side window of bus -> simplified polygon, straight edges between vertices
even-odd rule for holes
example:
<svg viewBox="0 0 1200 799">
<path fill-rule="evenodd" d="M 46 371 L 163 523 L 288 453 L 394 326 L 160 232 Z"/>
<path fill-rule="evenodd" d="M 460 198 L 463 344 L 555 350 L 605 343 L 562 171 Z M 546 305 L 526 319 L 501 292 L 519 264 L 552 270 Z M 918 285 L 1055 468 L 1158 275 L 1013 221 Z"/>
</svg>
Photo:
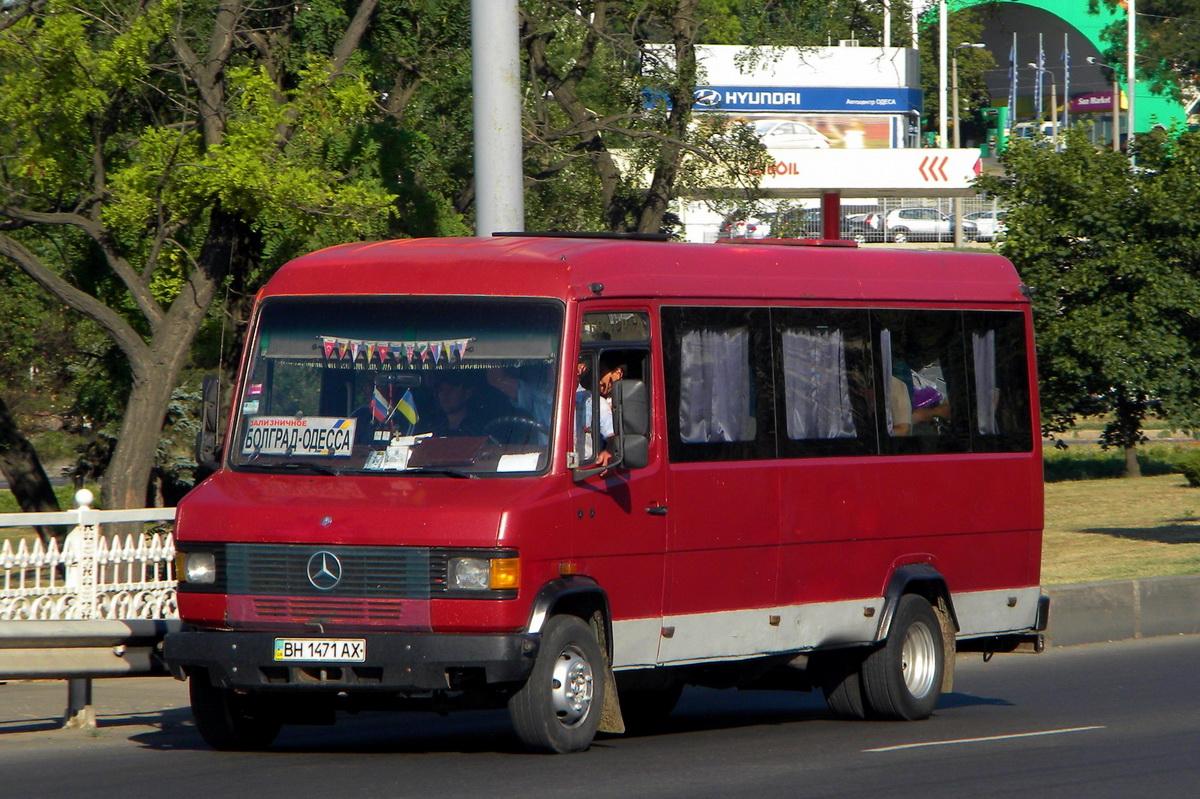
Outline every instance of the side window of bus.
<svg viewBox="0 0 1200 799">
<path fill-rule="evenodd" d="M 872 312 L 878 358 L 878 383 L 882 386 L 883 452 L 966 452 L 970 447 L 969 420 L 973 398 L 967 388 L 965 350 L 961 311 L 882 310 Z"/>
<path fill-rule="evenodd" d="M 650 388 L 649 345 L 649 317 L 645 312 L 595 312 L 585 314 L 581 336 L 582 347 L 577 363 L 579 382 L 576 390 L 574 431 L 575 439 L 574 449 L 581 465 L 606 462 L 609 449 L 607 439 L 614 434 L 612 410 L 612 387 L 617 380 L 630 379 L 643 380 Z"/>
<path fill-rule="evenodd" d="M 968 335 L 970 384 L 973 390 L 975 411 L 971 420 L 971 431 L 974 451 L 1027 451 L 1032 448 L 1032 429 L 1028 374 L 1027 347 L 1024 316 L 1015 312 L 969 312 L 964 314 Z"/>
<path fill-rule="evenodd" d="M 776 378 L 777 404 L 782 416 L 778 424 L 780 457 L 869 454 L 876 452 L 876 437 L 870 368 L 868 315 L 862 310 L 801 309 L 773 308 L 773 318 L 776 375 L 782 374 L 782 383 Z"/>
<path fill-rule="evenodd" d="M 770 314 L 766 308 L 697 308 L 667 307 L 663 309 L 663 345 L 667 379 L 667 415 L 670 458 L 674 461 L 740 460 L 774 456 L 774 420 L 769 338 Z"/>
</svg>

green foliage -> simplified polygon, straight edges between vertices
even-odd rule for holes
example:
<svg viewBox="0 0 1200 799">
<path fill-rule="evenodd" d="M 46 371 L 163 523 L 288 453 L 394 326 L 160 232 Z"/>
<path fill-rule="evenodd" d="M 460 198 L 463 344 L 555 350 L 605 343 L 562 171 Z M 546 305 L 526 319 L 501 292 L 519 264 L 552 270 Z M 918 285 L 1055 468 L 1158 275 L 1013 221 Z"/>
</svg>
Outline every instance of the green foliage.
<svg viewBox="0 0 1200 799">
<path fill-rule="evenodd" d="M 961 43 L 981 43 L 984 26 L 995 10 L 989 6 L 978 6 L 949 14 L 947 21 L 947 45 L 953 52 L 947 54 L 947 69 L 951 70 L 953 57 L 957 56 L 959 95 L 959 119 L 952 119 L 952 108 L 946 110 L 951 126 L 958 124 L 965 130 L 976 130 L 977 110 L 991 105 L 990 94 L 986 80 L 988 71 L 996 68 L 996 62 L 992 53 L 986 49 L 964 48 Z M 924 98 L 924 118 L 927 130 L 937 130 L 941 112 L 939 85 L 940 42 L 938 15 L 932 10 L 922 18 L 919 48 L 921 63 L 921 86 Z M 953 77 L 951 73 L 946 79 L 950 87 Z M 953 138 L 952 127 L 947 134 Z"/>
<path fill-rule="evenodd" d="M 1192 449 L 1176 457 L 1174 464 L 1176 469 L 1185 476 L 1190 486 L 1195 487 L 1200 487 L 1200 450 Z"/>
<path fill-rule="evenodd" d="M 1138 0 L 1136 32 L 1136 66 L 1139 76 L 1152 82 L 1152 92 L 1168 94 L 1179 101 L 1190 101 L 1200 83 L 1200 0 Z M 1124 0 L 1091 0 L 1090 4 L 1094 10 L 1103 5 L 1119 13 L 1119 18 L 1103 30 L 1102 37 L 1106 44 L 1103 60 L 1112 64 L 1125 64 L 1128 34 Z"/>
<path fill-rule="evenodd" d="M 1193 191 L 1200 164 L 1200 138 L 1195 134 L 1141 136 L 1137 139 L 1135 168 L 1123 154 L 1093 148 L 1081 130 L 1067 132 L 1065 148 L 1059 153 L 1044 140 L 1014 142 L 1001 158 L 1007 175 L 980 179 L 980 186 L 998 196 L 1009 209 L 1008 232 L 999 250 L 1015 263 L 1025 283 L 1037 289 L 1033 296 L 1044 419 L 1049 431 L 1064 430 L 1076 417 L 1112 413 L 1115 418 L 1103 438 L 1106 445 L 1128 447 L 1141 441 L 1140 424 L 1149 414 L 1171 419 L 1176 427 L 1193 430 L 1200 418 L 1200 279 Z"/>
<path fill-rule="evenodd" d="M 1044 456 L 1044 482 L 1051 483 L 1076 480 L 1119 478 L 1127 476 L 1124 456 L 1120 453 L 1085 444 L 1071 446 L 1060 449 L 1046 449 Z M 1195 453 L 1194 449 L 1175 446 L 1158 445 L 1139 449 L 1138 459 L 1142 475 L 1151 476 L 1181 472 L 1180 461 L 1190 453 Z"/>
</svg>

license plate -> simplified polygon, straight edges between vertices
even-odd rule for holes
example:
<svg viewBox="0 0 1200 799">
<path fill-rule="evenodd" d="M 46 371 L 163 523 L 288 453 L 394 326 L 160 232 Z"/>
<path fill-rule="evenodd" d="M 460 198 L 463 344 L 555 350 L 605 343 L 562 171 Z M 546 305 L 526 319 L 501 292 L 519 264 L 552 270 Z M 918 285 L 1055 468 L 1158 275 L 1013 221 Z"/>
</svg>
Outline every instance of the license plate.
<svg viewBox="0 0 1200 799">
<path fill-rule="evenodd" d="M 278 662 L 299 661 L 344 662 L 364 662 L 366 649 L 364 639 L 307 639 L 275 638 L 273 659 Z"/>
</svg>

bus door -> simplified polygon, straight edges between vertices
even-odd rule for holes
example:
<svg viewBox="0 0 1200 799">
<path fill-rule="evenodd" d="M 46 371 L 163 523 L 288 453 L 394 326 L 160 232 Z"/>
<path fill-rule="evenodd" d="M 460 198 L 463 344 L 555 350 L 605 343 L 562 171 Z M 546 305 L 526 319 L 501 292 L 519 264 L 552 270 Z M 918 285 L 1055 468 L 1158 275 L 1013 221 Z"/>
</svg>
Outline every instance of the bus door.
<svg viewBox="0 0 1200 799">
<path fill-rule="evenodd" d="M 657 644 L 661 628 L 664 561 L 667 521 L 662 436 L 652 423 L 648 465 L 630 470 L 619 465 L 577 481 L 572 490 L 572 501 L 589 532 L 572 545 L 581 571 L 597 580 L 608 596 L 614 627 L 614 666 L 621 667 L 654 665 L 657 655 Z M 579 469 L 595 469 L 609 461 L 613 452 L 612 385 L 618 380 L 641 380 L 648 390 L 651 409 L 661 405 L 662 381 L 652 368 L 649 311 L 622 306 L 598 311 L 590 303 L 582 317 L 572 426 L 574 461 Z"/>
<path fill-rule="evenodd" d="M 778 617 L 770 611 L 777 601 L 779 542 L 779 490 L 774 458 L 774 399 L 772 391 L 769 314 L 766 308 L 724 307 L 663 307 L 662 312 L 663 363 L 666 394 L 665 424 L 668 444 L 670 505 L 664 628 L 660 646 L 660 662 L 667 663 L 710 658 L 744 656 L 772 650 L 779 635 Z"/>
</svg>

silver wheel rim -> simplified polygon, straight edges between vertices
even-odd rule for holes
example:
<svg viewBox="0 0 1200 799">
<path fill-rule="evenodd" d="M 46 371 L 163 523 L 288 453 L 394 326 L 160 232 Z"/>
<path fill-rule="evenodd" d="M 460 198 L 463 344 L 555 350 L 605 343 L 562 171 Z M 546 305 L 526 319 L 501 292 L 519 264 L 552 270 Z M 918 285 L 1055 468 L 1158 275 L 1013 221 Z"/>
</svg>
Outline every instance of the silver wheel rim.
<svg viewBox="0 0 1200 799">
<path fill-rule="evenodd" d="M 901 652 L 901 670 L 905 684 L 912 695 L 918 699 L 926 696 L 933 689 L 937 670 L 937 652 L 933 635 L 928 626 L 922 623 L 912 624 L 906 631 Z"/>
<path fill-rule="evenodd" d="M 577 725 L 588 717 L 593 697 L 593 672 L 590 664 L 580 649 L 574 645 L 569 645 L 558 656 L 551 677 L 551 688 L 552 704 L 556 717 L 563 726 L 569 727 Z"/>
</svg>

